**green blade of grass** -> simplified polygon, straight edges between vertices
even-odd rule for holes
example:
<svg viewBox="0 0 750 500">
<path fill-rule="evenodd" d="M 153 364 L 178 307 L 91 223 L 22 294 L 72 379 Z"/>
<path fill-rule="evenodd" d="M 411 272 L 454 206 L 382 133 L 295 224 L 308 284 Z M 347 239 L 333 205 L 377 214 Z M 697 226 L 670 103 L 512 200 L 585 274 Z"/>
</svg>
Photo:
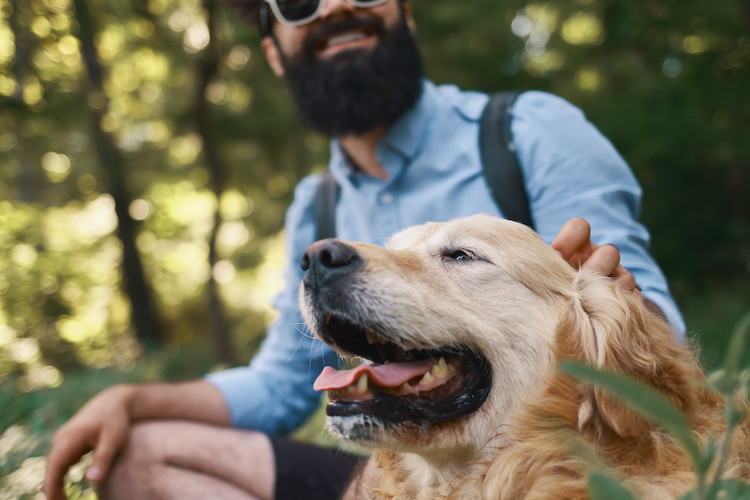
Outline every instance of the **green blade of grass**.
<svg viewBox="0 0 750 500">
<path fill-rule="evenodd" d="M 624 487 L 612 478 L 600 473 L 595 472 L 589 477 L 588 490 L 590 500 L 633 500 L 633 495 Z"/>
<path fill-rule="evenodd" d="M 682 413 L 658 391 L 643 383 L 620 374 L 604 371 L 584 364 L 567 361 L 560 364 L 559 370 L 566 374 L 593 384 L 601 388 L 611 396 L 621 401 L 651 420 L 674 436 L 686 452 L 697 470 L 702 470 L 704 461 L 699 446 L 692 435 L 690 427 Z"/>
<path fill-rule="evenodd" d="M 714 492 L 708 494 L 705 498 L 713 499 L 740 500 L 750 500 L 750 484 L 739 480 L 731 479 L 724 479 L 712 485 Z M 676 500 L 695 500 L 697 493 L 696 489 L 691 491 L 680 497 Z"/>
<path fill-rule="evenodd" d="M 737 375 L 739 371 L 746 345 L 750 337 L 750 311 L 739 320 L 731 337 L 729 345 L 726 352 L 726 356 L 723 365 L 726 379 L 735 383 L 738 380 Z M 737 387 L 731 387 L 732 391 Z"/>
</svg>

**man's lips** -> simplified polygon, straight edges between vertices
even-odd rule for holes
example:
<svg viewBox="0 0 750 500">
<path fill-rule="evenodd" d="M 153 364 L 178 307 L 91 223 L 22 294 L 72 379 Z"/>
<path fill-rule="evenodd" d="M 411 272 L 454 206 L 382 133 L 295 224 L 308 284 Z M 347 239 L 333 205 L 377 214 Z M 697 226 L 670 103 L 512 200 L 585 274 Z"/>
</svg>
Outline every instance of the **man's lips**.
<svg viewBox="0 0 750 500">
<path fill-rule="evenodd" d="M 325 44 L 326 49 L 339 45 L 348 44 L 346 43 L 354 42 L 365 39 L 367 35 L 361 31 L 357 30 L 357 31 L 346 32 L 329 37 Z"/>
<path fill-rule="evenodd" d="M 323 37 L 315 44 L 315 52 L 320 57 L 328 57 L 340 51 L 355 48 L 370 48 L 374 46 L 376 42 L 376 33 L 373 29 L 361 28 L 334 33 L 329 36 Z"/>
</svg>

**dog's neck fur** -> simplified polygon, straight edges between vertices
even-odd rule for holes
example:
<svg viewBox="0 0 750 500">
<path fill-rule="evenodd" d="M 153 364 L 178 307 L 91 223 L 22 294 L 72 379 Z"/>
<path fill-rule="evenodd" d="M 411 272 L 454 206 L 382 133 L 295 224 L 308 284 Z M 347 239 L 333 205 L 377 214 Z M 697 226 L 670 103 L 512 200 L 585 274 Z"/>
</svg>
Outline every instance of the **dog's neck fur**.
<svg viewBox="0 0 750 500">
<path fill-rule="evenodd" d="M 375 449 L 370 471 L 365 470 L 359 481 L 358 492 L 352 496 L 344 496 L 345 500 L 352 498 L 362 498 L 362 492 L 370 491 L 377 494 L 372 498 L 385 498 L 419 500 L 432 500 L 452 497 L 456 485 L 465 481 L 467 477 L 484 475 L 488 465 L 499 450 L 506 448 L 510 443 L 510 437 L 496 428 L 488 442 L 474 442 L 462 449 L 453 448 L 449 450 L 435 451 L 419 454 L 380 448 Z M 508 429 L 514 425 L 508 422 L 500 427 Z M 366 493 L 363 498 L 371 498 Z"/>
<path fill-rule="evenodd" d="M 375 451 L 373 457 L 378 467 L 382 472 L 382 476 L 373 490 L 382 494 L 386 498 L 407 498 L 417 500 L 435 499 L 448 497 L 456 484 L 460 482 L 471 472 L 478 462 L 468 459 L 466 461 L 446 460 L 441 463 L 431 462 L 420 456 L 413 454 L 406 454 L 380 449 Z"/>
</svg>

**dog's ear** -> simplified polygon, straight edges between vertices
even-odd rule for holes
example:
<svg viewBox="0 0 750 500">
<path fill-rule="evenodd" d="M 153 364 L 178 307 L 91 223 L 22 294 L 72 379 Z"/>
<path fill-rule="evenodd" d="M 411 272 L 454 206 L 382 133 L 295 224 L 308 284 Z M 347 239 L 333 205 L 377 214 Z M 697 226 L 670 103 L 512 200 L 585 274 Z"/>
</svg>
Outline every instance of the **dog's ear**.
<svg viewBox="0 0 750 500">
<path fill-rule="evenodd" d="M 557 337 L 560 358 L 582 361 L 606 370 L 617 372 L 635 378 L 656 388 L 681 410 L 686 411 L 695 406 L 695 387 L 689 387 L 697 373 L 697 365 L 691 353 L 679 343 L 674 332 L 668 324 L 645 307 L 641 298 L 630 292 L 621 290 L 616 284 L 598 275 L 580 270 L 574 281 L 575 292 L 565 319 L 558 328 Z M 596 388 L 581 385 L 579 389 L 578 425 L 580 431 L 590 427 L 600 436 L 611 431 L 622 437 L 642 436 L 650 431 L 652 426 L 645 418 Z"/>
</svg>

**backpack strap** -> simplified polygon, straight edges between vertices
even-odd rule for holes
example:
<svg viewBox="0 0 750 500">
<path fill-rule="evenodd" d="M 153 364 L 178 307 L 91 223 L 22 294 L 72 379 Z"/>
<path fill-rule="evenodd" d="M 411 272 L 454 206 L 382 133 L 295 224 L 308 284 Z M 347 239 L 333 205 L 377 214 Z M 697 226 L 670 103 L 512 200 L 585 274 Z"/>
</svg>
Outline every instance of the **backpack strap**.
<svg viewBox="0 0 750 500">
<path fill-rule="evenodd" d="M 335 211 L 340 192 L 340 188 L 329 169 L 320 178 L 316 191 L 314 201 L 314 209 L 315 213 L 317 230 L 316 239 L 334 238 L 336 236 L 335 225 Z"/>
<path fill-rule="evenodd" d="M 528 198 L 522 173 L 511 138 L 510 125 L 513 104 L 521 91 L 492 93 L 480 119 L 480 151 L 483 170 L 491 195 L 506 218 L 522 223 L 533 228 L 533 222 L 530 212 Z M 340 189 L 331 171 L 326 171 L 321 177 L 315 193 L 314 206 L 317 229 L 317 239 L 331 238 L 335 237 L 335 212 L 340 193 Z"/>
<path fill-rule="evenodd" d="M 522 173 L 511 136 L 510 123 L 512 116 L 512 108 L 519 91 L 493 93 L 480 119 L 480 151 L 484 173 L 490 192 L 506 219 L 522 223 L 533 228 L 533 220 L 530 213 L 529 202 Z"/>
</svg>

